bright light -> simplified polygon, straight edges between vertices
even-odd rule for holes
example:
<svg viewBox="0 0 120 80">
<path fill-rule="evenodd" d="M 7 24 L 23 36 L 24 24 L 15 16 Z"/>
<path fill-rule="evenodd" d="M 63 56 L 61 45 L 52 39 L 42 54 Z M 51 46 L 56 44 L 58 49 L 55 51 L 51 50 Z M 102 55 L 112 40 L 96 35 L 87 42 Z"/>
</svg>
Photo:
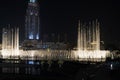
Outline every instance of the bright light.
<svg viewBox="0 0 120 80">
<path fill-rule="evenodd" d="M 37 41 L 39 39 L 39 35 L 37 33 L 36 37 Z"/>
<path fill-rule="evenodd" d="M 94 22 L 91 23 L 93 24 L 86 26 L 86 29 L 84 25 L 83 27 L 83 23 L 82 26 L 79 20 L 78 29 L 78 44 L 77 42 L 78 47 L 77 48 L 78 50 L 74 52 L 76 58 L 78 58 L 83 61 L 86 60 L 95 60 L 93 61 L 97 60 L 101 60 L 106 59 L 107 55 L 109 52 L 110 51 L 100 50 L 100 27 L 99 29 L 100 25 L 99 27 L 99 22 L 96 21 Z"/>
<path fill-rule="evenodd" d="M 20 55 L 19 50 L 14 49 L 12 50 L 7 50 L 3 49 L 2 52 L 3 59 L 4 58 L 8 58 L 12 57 L 10 58 L 14 57 L 18 57 Z"/>
<path fill-rule="evenodd" d="M 33 35 L 31 33 L 29 36 L 29 39 L 33 39 Z"/>
<path fill-rule="evenodd" d="M 86 59 L 94 58 L 98 59 L 97 58 L 99 59 L 100 58 L 106 58 L 108 52 L 109 53 L 108 51 L 102 51 L 98 50 L 88 51 L 82 50 L 78 50 L 75 55 L 79 57 L 80 58 L 88 58 Z"/>
<path fill-rule="evenodd" d="M 35 0 L 30 0 L 30 2 L 35 3 Z"/>
<path fill-rule="evenodd" d="M 19 57 L 20 53 L 19 55 L 19 30 L 17 27 L 13 33 L 13 29 L 3 29 L 3 33 L 4 32 L 2 35 L 3 39 L 2 37 L 2 52 L 1 50 L 2 54 L 1 52 L 3 58 L 14 58 L 12 57 L 16 58 Z M 4 34 L 4 33 L 5 33 L 6 34 Z"/>
<path fill-rule="evenodd" d="M 111 71 L 113 68 L 113 64 L 111 64 L 110 67 Z"/>
<path fill-rule="evenodd" d="M 28 61 L 28 64 L 34 64 L 34 61 Z"/>
</svg>

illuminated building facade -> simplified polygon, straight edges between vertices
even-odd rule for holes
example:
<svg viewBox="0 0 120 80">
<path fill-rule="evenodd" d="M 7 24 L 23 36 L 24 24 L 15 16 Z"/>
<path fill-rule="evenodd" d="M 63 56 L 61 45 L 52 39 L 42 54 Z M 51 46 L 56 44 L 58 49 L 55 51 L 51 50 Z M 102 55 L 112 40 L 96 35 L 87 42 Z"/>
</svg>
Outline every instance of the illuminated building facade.
<svg viewBox="0 0 120 80">
<path fill-rule="evenodd" d="M 26 16 L 25 25 L 25 29 L 26 35 L 25 33 L 26 37 L 26 40 L 39 40 L 39 27 L 40 25 L 39 20 L 40 22 L 39 17 L 39 8 L 38 4 L 36 0 L 30 0 L 28 4 L 28 7 L 26 11 Z"/>
</svg>

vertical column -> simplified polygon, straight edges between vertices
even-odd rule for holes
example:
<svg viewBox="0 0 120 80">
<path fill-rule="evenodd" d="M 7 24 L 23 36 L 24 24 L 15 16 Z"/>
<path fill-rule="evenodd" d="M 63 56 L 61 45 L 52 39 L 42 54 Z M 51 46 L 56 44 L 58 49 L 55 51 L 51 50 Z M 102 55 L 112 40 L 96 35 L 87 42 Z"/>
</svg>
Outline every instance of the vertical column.
<svg viewBox="0 0 120 80">
<path fill-rule="evenodd" d="M 81 40 L 80 27 L 80 21 L 79 19 L 78 26 L 78 43 L 77 41 L 78 46 L 78 50 L 81 50 Z"/>
<path fill-rule="evenodd" d="M 84 46 L 83 44 L 84 47 L 83 50 L 86 50 L 87 43 L 86 40 L 86 25 L 83 25 L 84 29 L 83 27 L 84 34 L 83 32 L 83 38 L 84 38 L 83 42 Z"/>
<path fill-rule="evenodd" d="M 12 43 L 11 46 L 12 44 L 11 48 L 12 46 L 11 50 L 12 54 L 11 52 L 12 57 L 14 53 L 14 45 L 13 41 L 14 43 L 13 38 L 14 38 L 13 35 L 13 30 L 12 28 L 11 36 L 12 38 L 11 39 Z"/>
<path fill-rule="evenodd" d="M 91 51 L 92 47 L 91 42 L 92 42 L 91 33 L 92 35 L 91 30 L 91 22 L 89 22 L 88 31 L 88 35 L 89 39 L 88 37 L 89 44 L 89 48 Z"/>
<path fill-rule="evenodd" d="M 37 27 L 38 25 L 37 33 L 38 31 L 37 36 L 36 38 L 39 39 L 40 38 L 39 34 L 40 34 L 39 30 L 40 32 L 39 28 L 40 30 L 39 26 L 40 28 L 40 20 L 38 16 L 38 22 Z"/>
<path fill-rule="evenodd" d="M 96 39 L 95 41 L 96 38 L 95 33 L 96 35 L 95 28 L 95 24 L 93 20 L 92 25 L 92 33 L 93 31 L 92 36 L 92 49 L 95 50 L 96 48 Z"/>
<path fill-rule="evenodd" d="M 84 40 L 83 36 L 84 32 L 83 31 L 83 25 L 81 24 L 80 34 L 81 36 L 80 35 L 81 39 L 80 37 L 81 41 L 81 50 L 83 50 L 83 38 Z"/>
<path fill-rule="evenodd" d="M 19 28 L 17 28 L 17 36 L 16 34 L 17 40 L 17 50 L 19 50 Z"/>
<path fill-rule="evenodd" d="M 19 28 L 15 28 L 15 36 L 14 41 L 15 39 L 15 46 L 14 44 L 15 48 L 15 55 L 18 56 L 19 54 Z"/>
<path fill-rule="evenodd" d="M 5 34 L 5 29 L 3 27 L 2 34 L 2 50 L 4 50 L 5 46 L 4 40 L 5 42 L 4 38 Z"/>
<path fill-rule="evenodd" d="M 5 38 L 4 40 L 5 34 L 5 29 L 3 27 L 2 34 L 2 55 L 4 59 L 4 55 L 5 43 Z"/>
<path fill-rule="evenodd" d="M 100 51 L 100 30 L 99 25 L 100 27 L 99 21 L 98 23 L 96 19 L 96 40 L 97 44 L 96 42 L 97 46 L 96 45 L 98 51 L 99 49 Z"/>
</svg>

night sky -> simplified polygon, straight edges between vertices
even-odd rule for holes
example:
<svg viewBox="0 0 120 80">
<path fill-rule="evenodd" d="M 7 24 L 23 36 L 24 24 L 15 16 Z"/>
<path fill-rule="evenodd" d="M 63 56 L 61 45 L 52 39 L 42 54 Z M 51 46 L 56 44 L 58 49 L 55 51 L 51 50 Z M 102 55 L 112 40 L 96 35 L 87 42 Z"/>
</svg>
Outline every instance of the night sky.
<svg viewBox="0 0 120 80">
<path fill-rule="evenodd" d="M 90 0 L 89 1 L 85 0 L 39 0 L 40 10 L 40 31 L 41 36 L 44 34 L 53 34 L 51 33 L 60 34 L 64 34 L 64 33 L 68 35 L 69 39 L 74 40 L 76 40 L 77 32 L 77 23 L 79 19 L 84 22 L 86 22 L 97 19 L 100 21 L 101 27 L 101 39 L 107 43 L 116 43 L 116 44 L 120 43 L 120 35 L 119 37 L 120 31 L 120 24 L 119 26 L 120 20 L 120 4 L 119 2 L 111 1 L 106 1 L 98 0 L 94 1 Z M 13 26 L 17 26 L 20 27 L 20 31 L 22 36 L 24 32 L 25 15 L 28 1 L 29 0 L 1 0 L 0 3 L 0 30 L 7 25 L 10 24 Z M 3 33 L 1 32 L 0 32 L 1 35 Z"/>
</svg>

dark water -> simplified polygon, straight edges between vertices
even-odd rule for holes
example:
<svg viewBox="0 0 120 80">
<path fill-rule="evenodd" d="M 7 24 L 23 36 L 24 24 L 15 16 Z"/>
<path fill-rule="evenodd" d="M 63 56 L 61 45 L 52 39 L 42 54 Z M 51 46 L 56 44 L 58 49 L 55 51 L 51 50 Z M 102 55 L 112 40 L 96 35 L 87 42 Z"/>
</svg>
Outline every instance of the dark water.
<svg viewBox="0 0 120 80">
<path fill-rule="evenodd" d="M 0 64 L 0 80 L 32 80 L 64 80 L 115 80 L 120 79 L 119 75 L 120 73 L 120 68 L 119 63 L 110 62 L 100 63 L 85 63 L 70 61 L 38 61 L 11 61 L 7 60 L 9 61 L 2 61 Z M 111 65 L 112 63 L 112 67 L 111 69 Z"/>
</svg>

